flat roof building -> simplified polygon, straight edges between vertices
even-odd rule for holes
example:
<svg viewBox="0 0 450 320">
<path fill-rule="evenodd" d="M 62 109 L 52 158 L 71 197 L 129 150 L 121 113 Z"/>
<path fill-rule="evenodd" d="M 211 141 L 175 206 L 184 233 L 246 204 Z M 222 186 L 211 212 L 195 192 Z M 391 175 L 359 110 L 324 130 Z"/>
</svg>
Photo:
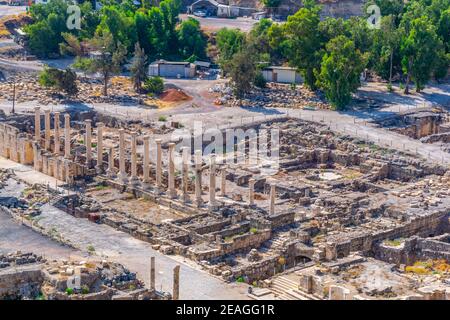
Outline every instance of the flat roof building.
<svg viewBox="0 0 450 320">
<path fill-rule="evenodd" d="M 158 60 L 149 65 L 149 76 L 157 76 L 171 78 L 191 78 L 195 77 L 196 69 L 195 65 L 189 62 L 178 62 L 162 60 Z"/>
<path fill-rule="evenodd" d="M 291 83 L 295 84 L 302 83 L 303 81 L 302 77 L 296 69 L 291 67 L 275 66 L 270 66 L 263 69 L 262 72 L 264 78 L 267 82 L 286 83 Z"/>
</svg>

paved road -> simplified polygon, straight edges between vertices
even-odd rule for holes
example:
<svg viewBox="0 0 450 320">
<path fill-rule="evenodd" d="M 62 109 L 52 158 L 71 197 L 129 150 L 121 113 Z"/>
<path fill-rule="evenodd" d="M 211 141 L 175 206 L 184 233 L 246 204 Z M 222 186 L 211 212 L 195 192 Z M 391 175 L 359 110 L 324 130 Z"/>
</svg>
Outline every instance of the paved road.
<svg viewBox="0 0 450 320">
<path fill-rule="evenodd" d="M 233 19 L 224 18 L 210 17 L 205 18 L 199 17 L 193 15 L 181 14 L 180 17 L 181 20 L 186 20 L 189 16 L 199 21 L 203 29 L 211 31 L 216 31 L 224 27 L 229 28 L 237 28 L 243 31 L 247 32 L 251 30 L 252 26 L 259 21 L 251 18 L 246 18 L 240 17 Z"/>
<path fill-rule="evenodd" d="M 21 13 L 26 12 L 26 6 L 14 6 L 0 5 L 0 18 L 4 17 L 5 16 L 17 14 Z"/>
<path fill-rule="evenodd" d="M 180 295 L 182 299 L 245 299 L 245 287 L 234 284 L 227 284 L 202 271 L 195 269 L 181 261 L 177 261 L 152 249 L 150 244 L 136 239 L 125 233 L 116 230 L 108 226 L 95 224 L 85 219 L 77 219 L 53 207 L 47 205 L 44 209 L 38 224 L 49 230 L 53 229 L 77 247 L 84 250 L 89 246 L 93 246 L 96 254 L 121 263 L 130 269 L 138 273 L 139 277 L 149 283 L 149 264 L 151 255 L 156 257 L 157 279 L 157 287 L 170 292 L 172 291 L 173 269 L 177 264 L 181 264 Z"/>
<path fill-rule="evenodd" d="M 72 256 L 83 256 L 83 254 L 78 250 L 65 246 L 61 245 L 46 237 L 15 221 L 8 215 L 0 211 L 0 253 L 6 253 L 13 252 L 18 250 L 24 252 L 33 252 L 47 258 L 56 259 L 67 259 Z"/>
</svg>

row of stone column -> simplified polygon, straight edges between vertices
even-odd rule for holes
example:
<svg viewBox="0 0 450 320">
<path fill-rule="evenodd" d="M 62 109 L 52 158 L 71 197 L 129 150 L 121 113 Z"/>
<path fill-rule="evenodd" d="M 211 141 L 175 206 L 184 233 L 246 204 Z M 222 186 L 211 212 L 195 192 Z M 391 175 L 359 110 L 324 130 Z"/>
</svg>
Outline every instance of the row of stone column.
<svg viewBox="0 0 450 320">
<path fill-rule="evenodd" d="M 119 173 L 117 178 L 120 182 L 125 184 L 129 183 L 134 186 L 138 185 L 140 181 L 137 175 L 137 132 L 131 132 L 131 175 L 129 178 L 126 171 L 125 146 L 125 129 L 119 129 Z M 195 204 L 199 207 L 203 204 L 202 193 L 202 154 L 201 150 L 196 150 L 194 154 L 195 188 Z M 175 186 L 175 165 L 174 161 L 175 151 L 175 143 L 168 143 L 168 185 L 167 192 L 169 197 L 173 199 L 177 197 L 177 192 Z M 217 209 L 216 194 L 216 154 L 211 154 L 209 161 L 209 167 L 210 171 L 209 180 L 209 205 L 210 209 Z M 188 162 L 189 154 L 189 147 L 182 147 L 182 178 L 181 180 L 182 198 L 184 202 L 188 202 L 188 180 L 189 166 Z M 143 176 L 142 181 L 145 187 L 149 187 L 150 179 L 150 160 L 149 156 L 150 148 L 150 137 L 146 135 L 143 138 L 144 147 L 143 162 Z M 161 139 L 155 139 L 156 147 L 156 175 L 155 179 L 156 183 L 155 187 L 158 192 L 162 192 L 162 143 Z M 103 155 L 103 150 L 102 136 L 103 124 L 99 123 L 97 127 L 97 167 L 101 168 Z M 109 148 L 108 168 L 107 172 L 111 178 L 115 177 L 114 159 L 113 148 Z M 275 185 L 271 185 L 270 192 L 270 197 L 269 214 L 275 213 Z M 250 178 L 249 185 L 249 204 L 254 206 L 254 190 L 255 180 Z M 222 168 L 221 177 L 221 196 L 226 196 L 226 170 Z M 87 138 L 86 147 L 90 146 L 90 120 L 86 120 L 86 126 Z M 86 156 L 87 161 L 90 161 L 90 156 Z"/>
<path fill-rule="evenodd" d="M 51 152 L 51 115 L 50 110 L 46 109 L 44 112 L 44 149 Z M 67 112 L 64 115 L 64 156 L 66 159 L 70 158 L 70 144 L 71 138 L 70 134 L 71 130 L 70 125 L 70 116 Z M 61 148 L 60 141 L 60 112 L 54 112 L 54 154 L 60 155 Z M 34 140 L 40 144 L 41 140 L 41 112 L 40 107 L 35 107 L 35 129 Z"/>
<path fill-rule="evenodd" d="M 125 129 L 119 129 L 119 171 L 117 177 L 120 182 L 126 184 L 139 185 L 139 180 L 137 173 L 137 132 L 131 132 L 131 175 L 129 178 L 126 170 L 125 147 Z M 202 193 L 202 154 L 201 150 L 196 150 L 194 154 L 195 188 L 195 204 L 199 207 L 203 204 Z M 177 198 L 177 193 L 175 187 L 175 166 L 174 159 L 175 143 L 169 143 L 168 157 L 169 161 L 168 166 L 168 195 L 172 198 Z M 210 168 L 209 185 L 209 207 L 214 210 L 217 206 L 216 197 L 216 157 L 213 153 L 210 157 L 209 170 Z M 143 163 L 143 176 L 142 181 L 145 187 L 149 187 L 150 179 L 150 137 L 147 135 L 143 137 L 144 146 Z M 182 198 L 184 202 L 188 202 L 188 177 L 189 167 L 188 162 L 189 152 L 189 148 L 185 147 L 182 150 Z M 155 139 L 156 147 L 156 191 L 162 192 L 162 156 L 161 139 Z M 100 122 L 97 125 L 97 159 L 96 168 L 98 173 L 102 173 L 103 159 L 103 132 L 104 124 Z M 90 167 L 92 160 L 92 120 L 85 120 L 85 129 L 86 165 Z M 64 116 L 65 122 L 65 143 L 64 154 L 65 158 L 70 158 L 70 116 L 67 112 Z M 55 153 L 59 155 L 60 149 L 60 143 L 59 112 L 54 112 L 55 148 Z M 45 110 L 45 149 L 50 151 L 50 138 L 51 134 L 50 123 L 50 110 Z M 107 174 L 112 178 L 116 178 L 114 163 L 114 149 L 110 148 L 108 154 L 108 167 Z M 35 107 L 35 140 L 39 142 L 41 138 L 40 127 L 40 107 Z M 275 185 L 271 185 L 270 195 L 269 214 L 275 213 Z M 254 206 L 254 190 L 255 180 L 250 178 L 249 185 L 249 205 Z M 226 170 L 222 168 L 221 177 L 221 196 L 226 196 Z"/>
<path fill-rule="evenodd" d="M 26 134 L 21 134 L 17 128 L 11 125 L 4 123 L 0 123 L 0 155 L 15 162 L 19 162 L 23 164 L 32 164 L 32 145 L 28 138 Z"/>
</svg>

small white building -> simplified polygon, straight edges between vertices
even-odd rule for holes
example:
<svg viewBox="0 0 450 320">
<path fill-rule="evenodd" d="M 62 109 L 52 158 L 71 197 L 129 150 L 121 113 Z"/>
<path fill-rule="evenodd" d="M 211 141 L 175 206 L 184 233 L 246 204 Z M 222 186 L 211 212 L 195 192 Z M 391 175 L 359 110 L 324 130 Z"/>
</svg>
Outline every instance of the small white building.
<svg viewBox="0 0 450 320">
<path fill-rule="evenodd" d="M 274 66 L 270 66 L 263 69 L 262 72 L 264 79 L 268 82 L 283 83 L 298 84 L 304 82 L 301 76 L 296 69 L 291 67 Z"/>
<path fill-rule="evenodd" d="M 196 69 L 195 65 L 189 62 L 177 62 L 162 60 L 158 60 L 149 65 L 149 76 L 157 76 L 171 78 L 191 78 L 195 77 Z"/>
</svg>

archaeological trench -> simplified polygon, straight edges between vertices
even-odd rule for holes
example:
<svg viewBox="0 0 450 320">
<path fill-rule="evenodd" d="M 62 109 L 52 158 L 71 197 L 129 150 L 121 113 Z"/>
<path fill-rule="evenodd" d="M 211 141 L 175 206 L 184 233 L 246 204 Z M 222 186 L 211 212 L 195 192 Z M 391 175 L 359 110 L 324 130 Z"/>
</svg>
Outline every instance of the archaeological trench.
<svg viewBox="0 0 450 320">
<path fill-rule="evenodd" d="M 325 299 L 450 299 L 450 231 L 449 224 L 450 202 L 450 170 L 444 165 L 432 164 L 414 154 L 383 148 L 372 143 L 332 132 L 326 125 L 287 117 L 255 123 L 241 128 L 267 132 L 279 131 L 280 143 L 276 151 L 269 141 L 265 147 L 279 153 L 279 170 L 271 172 L 267 163 L 253 159 L 249 147 L 255 138 L 248 137 L 236 142 L 235 153 L 211 154 L 179 147 L 171 138 L 173 128 L 115 119 L 95 112 L 62 113 L 36 108 L 34 114 L 9 115 L 0 122 L 0 156 L 58 179 L 57 187 L 29 185 L 17 198 L 2 197 L 2 209 L 18 219 L 32 220 L 39 216 L 42 202 L 48 202 L 70 215 L 119 230 L 148 243 L 165 255 L 178 255 L 196 264 L 209 274 L 226 282 L 244 282 L 253 287 L 251 298 L 316 300 Z M 381 125 L 416 139 L 440 140 L 448 144 L 448 117 L 428 111 L 402 115 Z M 140 284 L 132 285 L 139 293 L 122 293 L 120 289 L 97 285 L 96 291 L 109 298 L 116 296 L 156 299 L 171 299 L 171 294 L 142 291 Z M 60 293 L 50 271 L 58 262 L 48 262 L 42 267 L 30 267 L 34 273 L 29 282 L 53 283 L 49 297 L 58 298 Z M 2 170 L 2 183 L 16 179 L 14 172 Z M 0 285 L 5 273 L 11 270 L 0 264 Z M 99 282 L 101 271 L 93 272 L 91 283 Z M 223 160 L 228 157 L 243 158 L 239 164 Z M 182 155 L 181 164 L 175 164 L 174 154 Z M 33 201 L 39 191 L 45 200 Z M 36 290 L 31 283 L 28 291 Z"/>
</svg>

